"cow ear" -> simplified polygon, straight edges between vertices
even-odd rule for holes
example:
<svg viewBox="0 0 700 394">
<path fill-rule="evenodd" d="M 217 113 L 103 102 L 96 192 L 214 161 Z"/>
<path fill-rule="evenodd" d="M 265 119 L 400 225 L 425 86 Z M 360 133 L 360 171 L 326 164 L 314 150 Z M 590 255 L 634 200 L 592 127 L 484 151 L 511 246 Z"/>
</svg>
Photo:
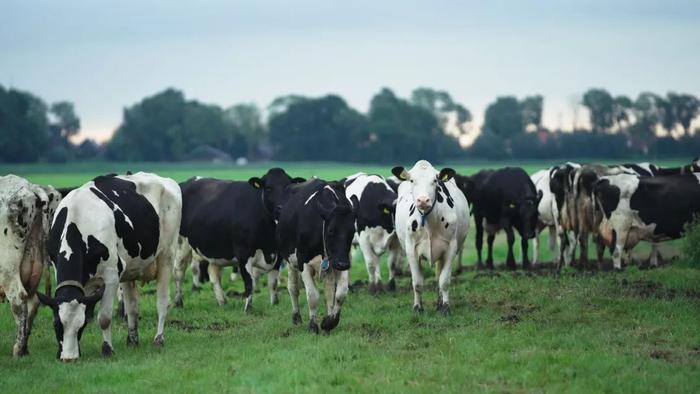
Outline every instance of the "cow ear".
<svg viewBox="0 0 700 394">
<path fill-rule="evenodd" d="M 443 168 L 440 172 L 438 176 L 438 179 L 444 182 L 446 182 L 453 178 L 455 175 L 455 170 L 451 168 Z"/>
<path fill-rule="evenodd" d="M 291 181 L 293 183 L 301 183 L 306 182 L 306 179 L 301 177 L 294 177 L 296 178 L 292 178 Z"/>
<path fill-rule="evenodd" d="M 357 215 L 357 211 L 358 213 L 360 203 L 358 198 L 356 195 L 352 195 L 350 198 L 353 214 Z"/>
<path fill-rule="evenodd" d="M 262 188 L 263 183 L 261 179 L 257 177 L 251 177 L 248 181 L 249 184 L 256 189 L 258 189 Z"/>
<path fill-rule="evenodd" d="M 42 304 L 49 307 L 54 311 L 58 311 L 58 307 L 57 302 L 55 299 L 43 294 L 39 292 L 35 292 L 38 298 L 41 303 Z"/>
<path fill-rule="evenodd" d="M 402 181 L 406 181 L 410 179 L 410 175 L 409 174 L 405 169 L 405 168 L 401 166 L 397 166 L 397 167 L 392 168 L 392 174 Z"/>
<path fill-rule="evenodd" d="M 319 193 L 317 200 L 317 207 L 321 216 L 325 220 L 330 219 L 331 215 L 337 204 L 332 197 L 328 195 L 330 193 Z"/>
<path fill-rule="evenodd" d="M 540 188 L 540 190 L 538 190 L 537 197 L 537 203 L 539 204 L 543 196 L 543 192 Z"/>
</svg>

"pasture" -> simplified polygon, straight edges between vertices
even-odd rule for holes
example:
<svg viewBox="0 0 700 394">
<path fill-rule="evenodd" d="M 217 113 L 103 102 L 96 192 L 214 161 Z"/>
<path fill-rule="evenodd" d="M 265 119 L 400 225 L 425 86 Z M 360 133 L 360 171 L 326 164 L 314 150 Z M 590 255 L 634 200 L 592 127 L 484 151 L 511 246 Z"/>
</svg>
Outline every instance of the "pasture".
<svg viewBox="0 0 700 394">
<path fill-rule="evenodd" d="M 210 283 L 200 293 L 191 293 L 188 270 L 183 309 L 171 309 L 166 326 L 166 347 L 156 350 L 152 345 L 156 317 L 153 284 L 142 287 L 139 349 L 126 348 L 126 323 L 114 320 L 113 331 L 115 356 L 107 360 L 100 357 L 101 333 L 94 321 L 86 328 L 81 344 L 82 357 L 75 365 L 56 362 L 56 345 L 49 309 L 40 309 L 29 343 L 30 356 L 14 360 L 11 355 L 15 326 L 7 303 L 0 304 L 0 392 L 85 392 L 219 391 L 234 392 L 433 392 L 437 391 L 556 392 L 697 392 L 700 387 L 700 271 L 698 264 L 678 257 L 678 243 L 663 243 L 661 250 L 667 264 L 652 271 L 629 265 L 622 273 L 567 268 L 557 275 L 547 266 L 531 271 L 476 271 L 473 227 L 468 236 L 463 263 L 470 269 L 452 279 L 452 315 L 446 318 L 435 312 L 436 291 L 426 291 L 426 311 L 420 315 L 413 312 L 410 276 L 399 277 L 397 292 L 368 296 L 366 285 L 367 274 L 360 252 L 354 253 L 350 293 L 339 326 L 329 335 L 308 334 L 305 295 L 300 296 L 304 324 L 293 327 L 285 280 L 280 292 L 280 304 L 270 305 L 264 279 L 257 286 L 252 314 L 243 313 L 242 282 L 223 281 L 230 300 L 223 308 L 216 305 Z M 60 187 L 78 185 L 101 173 L 147 170 L 182 181 L 195 174 L 240 180 L 260 175 L 273 164 L 238 167 L 198 164 L 135 164 L 86 163 L 61 166 L 37 165 L 0 167 L 0 173 L 13 172 L 35 182 Z M 347 164 L 312 163 L 281 166 L 294 176 L 336 179 L 360 170 L 389 175 L 390 167 Z M 504 162 L 451 166 L 459 172 L 469 174 L 483 167 L 499 167 Z M 498 237 L 493 257 L 500 267 L 505 258 L 504 234 Z M 550 261 L 545 232 L 540 235 L 542 261 Z M 432 270 L 424 265 L 428 290 L 437 287 Z M 531 162 L 523 165 L 529 173 L 553 163 Z M 647 258 L 647 244 L 634 250 L 637 261 Z M 383 279 L 388 274 L 382 263 Z M 658 163 L 672 165 L 681 161 Z"/>
</svg>

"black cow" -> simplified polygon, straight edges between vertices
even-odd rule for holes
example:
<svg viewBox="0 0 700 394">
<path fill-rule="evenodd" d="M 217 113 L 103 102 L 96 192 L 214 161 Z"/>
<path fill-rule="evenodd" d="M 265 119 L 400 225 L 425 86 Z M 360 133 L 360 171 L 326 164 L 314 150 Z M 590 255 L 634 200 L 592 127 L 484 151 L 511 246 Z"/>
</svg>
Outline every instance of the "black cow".
<svg viewBox="0 0 700 394">
<path fill-rule="evenodd" d="M 356 208 L 359 203 L 355 197 L 351 203 L 345 195 L 344 187 L 339 183 L 330 183 L 319 179 L 315 179 L 295 187 L 295 192 L 283 206 L 281 212 L 277 229 L 277 238 L 280 257 L 289 261 L 288 288 L 292 305 L 292 320 L 295 325 L 301 323 L 298 301 L 299 292 L 298 283 L 300 271 L 306 291 L 310 317 L 309 330 L 318 334 L 319 329 L 316 319 L 319 300 L 319 293 L 314 282 L 314 276 L 318 273 L 325 282 L 325 290 L 327 314 L 320 327 L 328 332 L 336 327 L 340 319 L 340 311 L 348 290 L 349 270 L 351 265 L 350 250 L 355 232 Z"/>
<path fill-rule="evenodd" d="M 276 304 L 276 288 L 279 264 L 275 265 L 276 256 L 275 223 L 280 207 L 286 200 L 289 194 L 288 189 L 291 184 L 306 181 L 302 178 L 291 178 L 282 168 L 272 168 L 262 178 L 254 177 L 245 182 L 196 177 L 180 184 L 183 198 L 182 222 L 179 233 L 182 238 L 180 258 L 176 264 L 176 293 L 175 304 L 182 307 L 182 282 L 184 270 L 191 259 L 192 252 L 197 255 L 197 262 L 203 259 L 208 262 L 208 269 L 217 301 L 221 306 L 226 300 L 221 284 L 221 271 L 223 266 L 233 265 L 234 261 L 238 261 L 238 270 L 244 282 L 246 299 L 245 310 L 249 311 L 252 306 L 253 279 L 250 275 L 255 267 L 270 273 L 271 301 Z"/>
<path fill-rule="evenodd" d="M 690 174 L 648 177 L 641 177 L 625 174 L 601 177 L 592 188 L 596 207 L 603 215 L 599 232 L 608 245 L 614 245 L 615 249 L 613 256 L 614 267 L 618 270 L 622 268 L 622 258 L 629 260 L 629 252 L 641 240 L 656 242 L 680 238 L 685 226 L 695 215 L 700 214 L 700 174 Z M 652 266 L 658 265 L 658 251 L 653 249 L 649 260 Z"/>
<path fill-rule="evenodd" d="M 473 191 L 467 190 L 468 200 L 473 200 L 473 212 L 475 220 L 476 230 L 477 265 L 480 267 L 482 263 L 482 250 L 484 226 L 486 227 L 488 248 L 488 254 L 486 263 L 488 268 L 493 269 L 493 261 L 492 248 L 496 233 L 502 229 L 506 232 L 508 243 L 508 252 L 506 264 L 509 269 L 515 269 L 515 261 L 513 253 L 513 244 L 515 239 L 513 228 L 517 230 L 521 237 L 522 257 L 523 268 L 529 268 L 528 247 L 528 240 L 535 237 L 538 214 L 538 205 L 543 193 L 538 192 L 528 174 L 522 168 L 507 167 L 499 170 L 484 170 L 470 177 L 474 185 Z"/>
</svg>

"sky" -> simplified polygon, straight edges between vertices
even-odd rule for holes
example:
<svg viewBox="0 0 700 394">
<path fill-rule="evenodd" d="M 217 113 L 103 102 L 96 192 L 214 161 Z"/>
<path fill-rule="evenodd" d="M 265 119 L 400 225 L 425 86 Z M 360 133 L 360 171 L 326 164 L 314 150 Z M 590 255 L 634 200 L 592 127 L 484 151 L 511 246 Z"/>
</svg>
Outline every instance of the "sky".
<svg viewBox="0 0 700 394">
<path fill-rule="evenodd" d="M 424 86 L 445 90 L 474 114 L 473 130 L 478 130 L 486 106 L 498 96 L 542 94 L 544 98 L 544 126 L 570 128 L 575 121 L 584 126 L 586 114 L 575 107 L 585 89 L 602 86 L 612 93 L 636 97 L 641 91 L 690 93 L 700 96 L 700 2 L 635 0 L 599 1 L 454 1 L 372 0 L 335 1 L 325 0 L 275 1 L 149 1 L 145 0 L 95 1 L 4 0 L 0 2 L 0 84 L 32 92 L 48 102 L 68 100 L 74 103 L 82 122 L 81 138 L 108 139 L 120 123 L 123 109 L 170 86 L 183 90 L 188 98 L 227 107 L 239 102 L 252 102 L 264 108 L 276 97 L 292 93 L 313 96 L 337 93 L 360 111 L 367 111 L 371 97 L 385 86 L 406 98 L 414 88 Z"/>
</svg>

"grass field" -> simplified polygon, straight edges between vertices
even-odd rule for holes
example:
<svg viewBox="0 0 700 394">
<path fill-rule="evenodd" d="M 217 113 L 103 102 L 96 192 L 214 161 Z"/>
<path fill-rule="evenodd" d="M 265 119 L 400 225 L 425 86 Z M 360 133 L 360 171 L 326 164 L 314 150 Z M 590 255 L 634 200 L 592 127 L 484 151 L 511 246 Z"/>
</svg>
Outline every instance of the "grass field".
<svg viewBox="0 0 700 394">
<path fill-rule="evenodd" d="M 558 276 L 546 268 L 530 272 L 478 271 L 471 269 L 452 280 L 452 315 L 446 318 L 434 311 L 435 291 L 426 293 L 426 312 L 419 315 L 411 311 L 412 297 L 409 277 L 400 278 L 398 292 L 369 297 L 364 282 L 367 276 L 360 253 L 353 258 L 352 286 L 339 327 L 329 335 L 311 335 L 304 325 L 293 326 L 286 288 L 280 289 L 280 305 L 270 306 L 264 282 L 259 284 L 252 314 L 243 313 L 243 300 L 234 294 L 242 291 L 242 283 L 225 281 L 225 288 L 233 293 L 225 307 L 217 306 L 209 283 L 202 292 L 192 293 L 185 286 L 185 309 L 171 309 L 166 330 L 166 347 L 156 350 L 150 343 L 155 332 L 155 304 L 152 283 L 142 289 L 140 332 L 141 344 L 138 349 L 126 349 L 126 326 L 120 321 L 113 323 L 115 356 L 107 361 L 100 356 L 101 332 L 94 322 L 87 327 L 82 342 L 82 359 L 76 364 L 57 363 L 51 313 L 43 307 L 39 312 L 29 344 L 30 356 L 19 360 L 11 358 L 15 326 L 7 303 L 0 304 L 0 392 L 212 392 L 437 392 L 493 391 L 498 392 L 699 392 L 700 388 L 700 267 L 680 258 L 655 270 L 643 270 L 631 265 L 623 273 L 565 270 Z M 223 165 L 95 164 L 58 166 L 0 166 L 0 173 L 14 172 L 36 182 L 64 186 L 77 185 L 100 173 L 147 169 L 182 181 L 195 174 L 240 179 L 262 174 L 269 165 L 230 169 Z M 319 176 L 333 180 L 359 170 L 388 174 L 389 167 L 317 164 L 284 165 L 293 176 Z M 471 267 L 475 259 L 472 231 L 468 239 L 464 263 Z M 484 166 L 496 167 L 503 164 L 453 165 L 459 172 L 470 173 Z M 504 235 L 497 237 L 495 261 L 505 261 Z M 663 244 L 664 257 L 678 255 L 677 243 Z M 526 164 L 529 171 L 545 167 L 545 163 Z M 302 294 L 302 317 L 307 324 L 306 303 Z M 635 255 L 642 260 L 648 249 L 643 246 Z M 542 233 L 544 260 L 549 259 Z M 434 278 L 429 267 L 425 266 L 426 278 Z M 428 288 L 435 287 L 435 279 L 428 279 Z"/>
</svg>

